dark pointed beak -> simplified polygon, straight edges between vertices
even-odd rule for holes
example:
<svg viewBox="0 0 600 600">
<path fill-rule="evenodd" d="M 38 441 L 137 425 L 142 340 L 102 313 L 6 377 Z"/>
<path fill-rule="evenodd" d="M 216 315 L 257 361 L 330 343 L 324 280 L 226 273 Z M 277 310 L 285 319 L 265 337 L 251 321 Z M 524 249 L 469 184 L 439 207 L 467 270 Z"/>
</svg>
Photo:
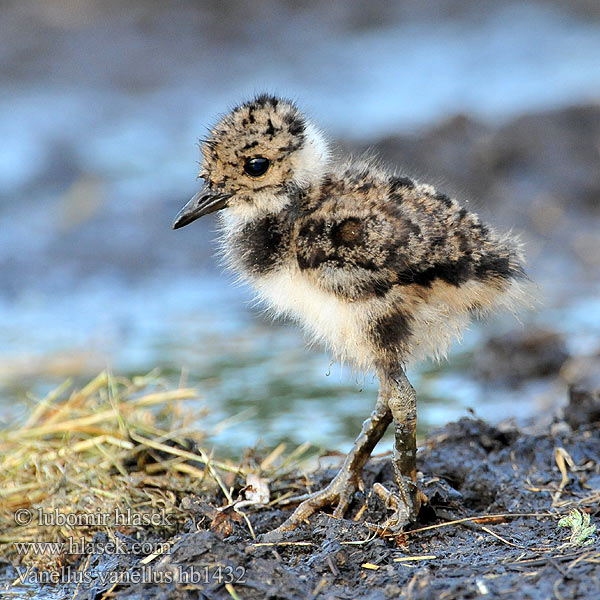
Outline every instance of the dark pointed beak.
<svg viewBox="0 0 600 600">
<path fill-rule="evenodd" d="M 177 229 L 185 226 L 203 216 L 222 209 L 226 207 L 231 194 L 223 194 L 212 191 L 207 188 L 203 188 L 200 192 L 193 196 L 191 200 L 185 205 L 177 215 L 173 223 L 172 228 Z"/>
</svg>

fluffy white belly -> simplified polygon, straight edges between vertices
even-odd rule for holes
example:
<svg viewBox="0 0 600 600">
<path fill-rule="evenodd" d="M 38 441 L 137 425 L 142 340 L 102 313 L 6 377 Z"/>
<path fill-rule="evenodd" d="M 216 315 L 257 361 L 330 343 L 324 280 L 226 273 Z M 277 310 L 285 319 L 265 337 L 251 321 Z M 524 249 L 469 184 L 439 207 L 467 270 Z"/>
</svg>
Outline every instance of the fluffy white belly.
<svg viewBox="0 0 600 600">
<path fill-rule="evenodd" d="M 371 354 L 367 343 L 366 326 L 368 322 L 368 311 L 363 303 L 342 301 L 332 294 L 322 290 L 299 269 L 287 268 L 253 280 L 252 284 L 257 290 L 260 298 L 278 315 L 290 317 L 300 323 L 309 333 L 312 341 L 323 343 L 334 353 L 335 357 L 344 360 L 348 359 L 360 366 L 366 366 L 372 361 Z"/>
</svg>

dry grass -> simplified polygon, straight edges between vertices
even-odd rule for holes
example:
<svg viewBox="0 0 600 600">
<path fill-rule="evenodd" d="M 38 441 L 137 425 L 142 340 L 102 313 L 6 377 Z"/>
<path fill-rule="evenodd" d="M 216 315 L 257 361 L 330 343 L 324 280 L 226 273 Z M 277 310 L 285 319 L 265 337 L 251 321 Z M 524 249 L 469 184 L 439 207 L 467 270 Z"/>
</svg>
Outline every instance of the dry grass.
<svg viewBox="0 0 600 600">
<path fill-rule="evenodd" d="M 190 495 L 204 493 L 226 509 L 233 509 L 244 517 L 252 534 L 252 527 L 240 508 L 247 506 L 279 503 L 287 494 L 269 501 L 269 486 L 287 475 L 301 464 L 309 445 L 305 443 L 286 455 L 284 444 L 279 445 L 265 457 L 257 457 L 251 451 L 240 464 L 217 460 L 205 447 L 205 433 L 198 429 L 198 411 L 185 406 L 184 401 L 197 397 L 196 390 L 187 388 L 169 389 L 155 373 L 130 380 L 103 372 L 81 389 L 70 391 L 71 385 L 67 381 L 34 406 L 25 422 L 17 428 L 0 432 L 0 555 L 14 563 L 54 570 L 76 557 L 64 553 L 18 552 L 14 543 L 88 541 L 100 530 L 114 541 L 116 530 L 131 537 L 157 536 L 164 540 L 172 537 L 190 516 L 181 506 L 181 500 Z M 115 511 L 137 515 L 168 515 L 168 519 L 149 524 L 114 524 Z M 89 516 L 108 515 L 107 523 L 90 522 Z M 56 522 L 58 514 L 68 522 L 48 524 L 46 514 Z M 73 526 L 67 521 L 70 517 L 85 523 Z M 32 521 L 24 523 L 22 517 L 30 515 Z"/>
<path fill-rule="evenodd" d="M 156 533 L 165 536 L 172 535 L 187 517 L 179 506 L 183 495 L 220 488 L 226 500 L 231 503 L 234 481 L 237 475 L 245 476 L 248 470 L 230 463 L 215 461 L 203 447 L 204 434 L 188 426 L 199 415 L 184 408 L 182 401 L 196 397 L 196 390 L 183 388 L 168 391 L 156 375 L 126 380 L 103 372 L 82 389 L 71 391 L 68 383 L 62 385 L 37 404 L 21 427 L 0 433 L 0 554 L 13 561 L 52 569 L 65 557 L 43 556 L 38 552 L 16 553 L 14 542 L 63 542 L 71 538 L 90 540 L 98 530 L 114 535 L 114 528 L 95 524 L 76 526 L 39 523 L 39 514 L 84 515 L 125 513 L 127 509 L 138 514 L 168 513 L 169 518 L 163 525 L 153 526 Z M 120 526 L 123 533 L 135 534 L 136 526 Z M 17 520 L 26 521 L 28 513 L 32 517 L 30 523 L 18 524 Z"/>
</svg>

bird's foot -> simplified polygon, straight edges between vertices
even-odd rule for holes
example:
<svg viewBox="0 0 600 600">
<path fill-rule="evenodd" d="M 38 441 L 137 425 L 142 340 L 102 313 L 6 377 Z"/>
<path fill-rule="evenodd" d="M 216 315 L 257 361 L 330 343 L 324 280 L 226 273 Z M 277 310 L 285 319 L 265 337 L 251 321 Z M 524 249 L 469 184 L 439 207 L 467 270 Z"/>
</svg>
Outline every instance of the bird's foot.
<svg viewBox="0 0 600 600">
<path fill-rule="evenodd" d="M 379 531 L 395 534 L 401 532 L 405 526 L 416 521 L 422 504 L 427 503 L 427 498 L 414 481 L 408 477 L 403 477 L 400 483 L 398 492 L 394 493 L 390 491 L 380 483 L 373 484 L 373 490 L 384 502 L 386 507 L 394 512 L 382 525 L 378 526 Z"/>
<path fill-rule="evenodd" d="M 263 535 L 263 540 L 268 541 L 279 539 L 283 533 L 294 530 L 297 526 L 320 509 L 329 506 L 335 506 L 333 514 L 334 518 L 342 518 L 352 502 L 353 496 L 359 485 L 360 478 L 358 474 L 348 467 L 344 466 L 324 489 L 317 492 L 290 499 L 289 502 L 301 502 L 292 514 L 281 526 Z"/>
</svg>

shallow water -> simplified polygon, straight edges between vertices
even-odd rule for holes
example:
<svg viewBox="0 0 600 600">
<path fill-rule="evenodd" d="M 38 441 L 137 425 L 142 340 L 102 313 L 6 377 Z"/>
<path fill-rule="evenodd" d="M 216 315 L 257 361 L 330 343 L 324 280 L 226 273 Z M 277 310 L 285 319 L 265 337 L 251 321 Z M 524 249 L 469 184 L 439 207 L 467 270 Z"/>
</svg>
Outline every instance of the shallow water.
<svg viewBox="0 0 600 600">
<path fill-rule="evenodd" d="M 420 15 L 404 20 L 392 13 L 375 25 L 336 23 L 323 7 L 324 15 L 273 8 L 268 29 L 257 19 L 238 24 L 233 40 L 222 22 L 214 33 L 208 16 L 197 23 L 178 8 L 167 18 L 153 16 L 151 35 L 136 21 L 105 14 L 79 26 L 24 19 L 28 27 L 38 27 L 38 49 L 10 33 L 0 47 L 14 66 L 2 72 L 0 169 L 3 293 L 0 297 L 0 419 L 8 425 L 24 411 L 26 394 L 39 397 L 66 376 L 89 377 L 106 366 L 118 373 L 140 373 L 158 367 L 175 383 L 185 371 L 185 380 L 199 387 L 199 405 L 211 408 L 204 426 L 216 428 L 210 440 L 234 452 L 261 439 L 266 443 L 310 441 L 328 447 L 347 447 L 370 410 L 377 390 L 373 380 L 331 367 L 324 352 L 305 349 L 301 334 L 293 326 L 268 324 L 249 304 L 249 291 L 235 287 L 213 267 L 212 235 L 205 224 L 174 234 L 169 231 L 172 216 L 194 188 L 195 139 L 218 111 L 249 93 L 266 88 L 295 96 L 334 137 L 350 140 L 375 140 L 379 135 L 413 130 L 459 112 L 496 122 L 533 110 L 596 99 L 600 83 L 600 23 L 544 5 L 500 3 L 485 11 L 429 20 Z M 422 365 L 410 374 L 421 398 L 421 430 L 463 415 L 470 407 L 489 419 L 535 414 L 555 392 L 548 382 L 532 381 L 524 391 L 485 386 L 469 370 L 473 352 L 487 331 L 516 326 L 505 320 L 470 332 L 446 365 Z M 551 299 L 537 317 L 524 317 L 563 332 L 574 349 L 592 348 L 600 332 L 597 287 L 581 295 Z M 218 424 L 231 418 L 227 430 Z"/>
</svg>

